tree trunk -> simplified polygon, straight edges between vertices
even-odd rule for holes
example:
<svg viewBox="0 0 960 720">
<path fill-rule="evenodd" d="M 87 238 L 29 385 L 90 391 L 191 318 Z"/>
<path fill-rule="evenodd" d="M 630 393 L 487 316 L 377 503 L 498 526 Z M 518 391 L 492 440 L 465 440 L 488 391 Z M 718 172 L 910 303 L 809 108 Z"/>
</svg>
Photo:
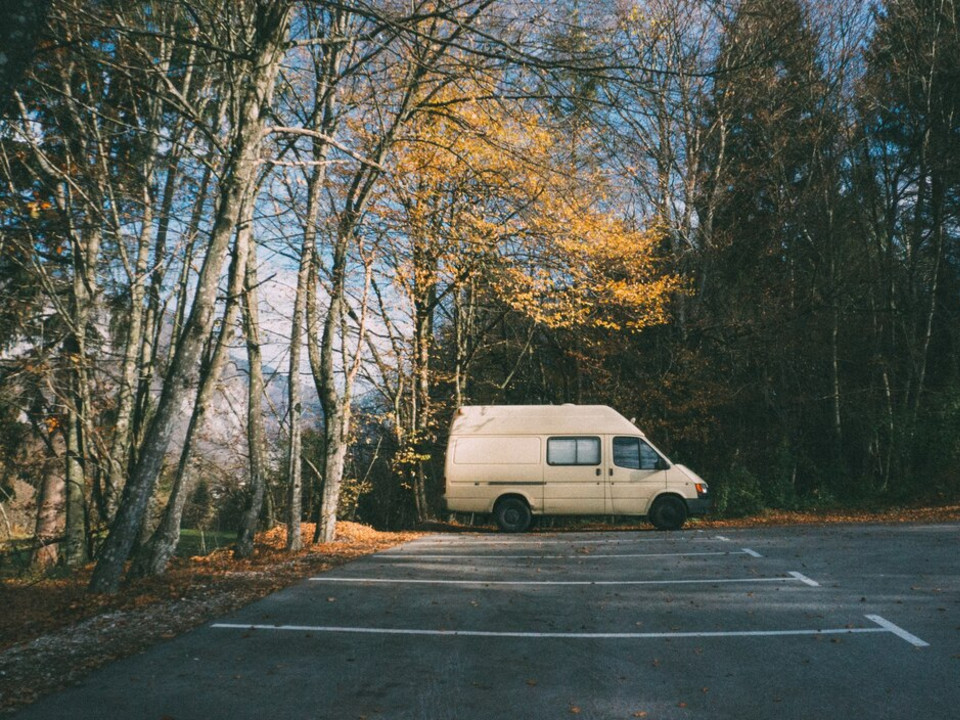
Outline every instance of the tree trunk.
<svg viewBox="0 0 960 720">
<path fill-rule="evenodd" d="M 346 272 L 347 240 L 342 231 L 338 235 L 334 251 L 330 302 L 321 340 L 319 368 L 312 368 L 324 416 L 324 445 L 325 457 L 319 517 L 315 537 L 316 542 L 330 542 L 335 538 L 336 514 L 339 498 L 346 447 L 344 440 L 344 419 L 349 411 L 336 385 L 334 362 L 336 335 L 340 325 Z"/>
<path fill-rule="evenodd" d="M 319 355 L 311 348 L 311 368 L 325 418 L 326 453 L 322 494 L 315 541 L 329 542 L 335 538 L 336 515 L 351 419 L 350 376 L 356 369 L 348 372 L 343 395 L 338 394 L 333 363 L 335 337 L 344 313 L 345 276 L 349 245 L 381 174 L 381 165 L 394 142 L 398 130 L 409 121 L 423 80 L 435 61 L 446 52 L 448 45 L 438 44 L 418 62 L 411 63 L 408 80 L 391 125 L 380 138 L 369 164 L 363 163 L 352 178 L 337 229 L 331 269 L 331 296 Z M 315 330 L 316 314 L 315 299 L 307 298 L 307 331 Z M 460 34 L 455 30 L 450 39 Z M 308 334 L 308 346 L 313 346 Z M 309 292 L 316 292 L 313 285 Z"/>
<path fill-rule="evenodd" d="M 160 523 L 150 539 L 139 552 L 131 573 L 135 576 L 158 575 L 163 572 L 176 550 L 180 536 L 183 509 L 192 485 L 189 465 L 195 441 L 213 397 L 229 352 L 229 345 L 239 306 L 239 299 L 244 279 L 247 255 L 243 233 L 237 233 L 228 281 L 228 299 L 220 329 L 213 350 L 205 359 L 200 371 L 199 387 L 181 452 L 172 491 Z"/>
<path fill-rule="evenodd" d="M 123 255 L 129 278 L 130 300 L 127 310 L 126 337 L 121 367 L 114 434 L 108 461 L 104 502 L 108 522 L 113 518 L 130 464 L 132 444 L 132 421 L 138 389 L 145 327 L 149 333 L 144 302 L 147 292 L 148 268 L 153 236 L 154 209 L 153 177 L 160 141 L 162 118 L 159 88 L 153 88 L 148 102 L 147 125 L 144 129 L 145 144 L 140 178 L 143 213 L 140 220 L 141 229 L 137 242 L 137 252 L 134 266 L 130 267 Z M 175 172 L 172 167 L 168 173 L 165 189 L 164 204 L 168 212 L 172 200 Z M 169 66 L 169 51 L 159 64 L 158 72 L 166 73 Z M 119 247 L 124 247 L 121 239 Z"/>
<path fill-rule="evenodd" d="M 288 414 L 289 422 L 288 451 L 286 461 L 286 471 L 287 483 L 292 499 L 302 497 L 301 453 L 302 447 L 302 404 L 300 374 L 303 320 L 305 310 L 306 276 L 309 268 L 304 265 L 310 261 L 304 259 L 308 257 L 305 252 L 301 260 L 297 285 L 293 318 L 291 325 L 290 356 L 288 368 Z M 288 530 L 288 549 L 296 551 L 303 541 L 298 537 L 300 533 L 294 516 L 291 512 Z M 302 506 L 298 512 L 302 513 Z"/>
<path fill-rule="evenodd" d="M 352 235 L 353 219 L 341 224 L 333 256 L 333 276 L 331 286 L 331 300 L 324 326 L 319 355 L 314 349 L 310 353 L 311 368 L 324 415 L 324 460 L 323 483 L 314 542 L 330 542 L 335 539 L 338 507 L 352 418 L 352 387 L 359 365 L 359 359 L 364 333 L 364 315 L 360 319 L 359 338 L 352 366 L 344 367 L 343 393 L 337 389 L 334 362 L 336 336 L 339 329 L 345 365 L 349 365 L 347 358 L 347 339 L 342 327 L 346 312 L 345 282 L 348 242 Z M 308 296 L 308 332 L 316 320 L 316 302 Z"/>
<path fill-rule="evenodd" d="M 150 390 L 157 364 L 160 338 L 164 328 L 164 309 L 161 302 L 165 273 L 164 265 L 167 255 L 167 243 L 173 212 L 173 204 L 177 194 L 177 182 L 180 178 L 181 163 L 185 149 L 193 145 L 196 128 L 184 131 L 185 119 L 179 116 L 171 136 L 177 139 L 166 162 L 166 174 L 158 218 L 151 275 L 144 321 L 144 334 L 139 361 L 137 389 L 131 426 L 130 441 L 134 451 L 128 456 L 127 468 L 135 461 L 135 455 L 148 409 Z M 211 150 L 208 155 L 200 187 L 194 198 L 193 218 L 185 233 L 187 237 L 195 236 L 200 217 L 199 212 L 204 208 L 211 167 L 216 158 Z M 183 97 L 190 97 L 192 90 L 197 47 L 191 44 L 181 91 Z M 210 85 L 209 81 L 200 90 L 201 95 L 209 93 Z"/>
<path fill-rule="evenodd" d="M 115 513 L 128 468 L 131 449 L 131 422 L 135 401 L 144 324 L 144 303 L 149 255 L 151 245 L 153 216 L 152 199 L 145 183 L 143 226 L 138 242 L 137 259 L 130 278 L 130 302 L 127 312 L 126 331 L 127 335 L 120 372 L 120 383 L 117 402 L 117 415 L 109 458 L 105 491 L 106 520 L 110 520 Z"/>
<path fill-rule="evenodd" d="M 429 262 L 431 267 L 425 268 L 424 276 L 427 287 L 414 289 L 414 310 L 415 318 L 414 341 L 414 392 L 416 396 L 417 413 L 414 430 L 417 446 L 417 453 L 420 458 L 428 456 L 433 439 L 432 404 L 430 394 L 430 356 L 434 325 L 434 311 L 437 300 L 435 259 L 429 257 L 421 262 Z M 432 512 L 429 506 L 426 483 L 426 474 L 425 460 L 418 459 L 413 478 L 418 521 L 422 523 L 432 519 Z M 427 253 L 415 253 L 415 255 L 427 256 Z"/>
<path fill-rule="evenodd" d="M 301 461 L 302 439 L 302 399 L 300 375 L 301 352 L 303 339 L 303 330 L 309 284 L 312 275 L 310 270 L 314 255 L 319 194 L 325 174 L 323 164 L 317 164 L 311 174 L 308 190 L 308 201 L 303 245 L 301 251 L 290 339 L 290 357 L 288 369 L 288 391 L 289 439 L 286 463 L 286 473 L 290 504 L 288 524 L 287 549 L 293 551 L 300 550 L 302 542 L 298 518 L 302 515 L 302 474 Z"/>
<path fill-rule="evenodd" d="M 65 475 L 66 479 L 66 519 L 63 558 L 67 567 L 76 567 L 85 564 L 89 558 L 87 541 L 86 472 L 86 448 L 84 423 L 88 405 L 86 335 L 93 304 L 93 290 L 96 281 L 95 270 L 99 249 L 99 238 L 94 232 L 89 238 L 81 239 L 81 233 L 71 232 L 74 242 L 74 275 L 72 288 L 71 331 L 64 343 L 64 358 L 68 365 L 68 397 L 66 417 Z"/>
<path fill-rule="evenodd" d="M 324 543 L 333 541 L 336 536 L 337 512 L 348 445 L 344 436 L 342 414 L 348 412 L 344 407 L 332 413 L 325 426 L 325 440 L 326 448 L 324 470 L 324 479 L 320 502 L 319 522 L 316 529 L 314 541 Z"/>
<path fill-rule="evenodd" d="M 249 461 L 248 497 L 241 520 L 234 555 L 238 558 L 249 557 L 253 551 L 254 539 L 260 518 L 264 495 L 266 466 L 265 447 L 265 433 L 262 406 L 264 387 L 259 319 L 256 242 L 251 238 L 247 242 L 247 259 L 243 300 L 243 315 L 249 368 L 247 430 Z M 240 231 L 249 237 L 253 207 L 252 202 L 245 212 L 247 216 Z"/>
<path fill-rule="evenodd" d="M 139 459 L 125 487 L 120 506 L 90 583 L 93 592 L 117 592 L 125 562 L 129 556 L 147 505 L 157 480 L 174 429 L 197 382 L 199 360 L 213 324 L 217 286 L 225 255 L 242 207 L 248 201 L 256 166 L 266 110 L 270 103 L 275 79 L 284 51 L 284 46 L 291 9 L 289 5 L 259 2 L 251 51 L 252 64 L 240 107 L 239 124 L 231 154 L 224 169 L 221 192 L 205 260 L 197 282 L 194 301 L 153 418 L 147 430 Z"/>
<path fill-rule="evenodd" d="M 290 438 L 287 460 L 287 480 L 289 507 L 287 549 L 291 551 L 299 550 L 302 546 L 299 519 L 302 515 L 302 471 L 301 464 L 302 436 L 302 406 L 300 374 L 301 352 L 304 325 L 306 321 L 306 338 L 311 366 L 319 367 L 319 359 L 314 341 L 317 320 L 315 258 L 317 227 L 320 203 L 320 195 L 326 175 L 326 160 L 329 150 L 329 144 L 315 142 L 313 156 L 315 164 L 308 183 L 308 201 L 303 245 L 301 252 L 291 336 L 288 399 L 290 418 Z M 328 111 L 332 118 L 332 105 Z"/>
<path fill-rule="evenodd" d="M 31 566 L 40 570 L 56 564 L 58 557 L 59 541 L 64 528 L 65 490 L 63 459 L 51 451 L 43 465 L 40 486 L 38 492 L 36 525 L 34 534 L 38 545 L 34 551 L 31 560 Z M 54 446 L 63 446 L 63 440 L 57 435 L 50 438 Z"/>
<path fill-rule="evenodd" d="M 922 322 L 921 339 L 919 353 L 916 385 L 911 409 L 911 433 L 915 433 L 918 418 L 924 392 L 929 353 L 937 307 L 939 278 L 941 265 L 943 259 L 944 237 L 945 233 L 943 225 L 944 194 L 944 184 L 936 172 L 931 177 L 931 211 L 932 235 L 934 239 L 933 258 L 928 290 L 929 298 Z"/>
<path fill-rule="evenodd" d="M 83 435 L 78 409 L 70 408 L 66 415 L 66 441 L 65 464 L 66 487 L 65 524 L 63 554 L 65 564 L 69 567 L 77 567 L 86 563 L 88 559 L 86 536 L 86 503 L 85 496 L 86 484 Z"/>
<path fill-rule="evenodd" d="M 298 550 L 302 544 L 298 519 L 302 514 L 302 469 L 301 464 L 302 436 L 302 407 L 300 374 L 302 332 L 306 321 L 306 338 L 310 363 L 316 376 L 321 362 L 313 340 L 316 335 L 316 239 L 320 208 L 320 196 L 326 177 L 326 165 L 330 144 L 315 137 L 313 145 L 313 170 L 308 181 L 308 201 L 292 325 L 288 402 L 290 418 L 290 431 L 287 464 L 287 475 L 289 495 L 288 550 Z M 318 68 L 316 77 L 317 117 L 317 130 L 329 137 L 335 133 L 336 125 L 337 80 L 340 74 L 340 64 L 346 48 L 344 42 L 331 46 L 326 58 L 327 62 Z M 345 33 L 345 14 L 337 10 L 330 29 L 332 35 L 342 37 Z M 313 540 L 317 542 L 321 523 L 319 517 Z"/>
</svg>

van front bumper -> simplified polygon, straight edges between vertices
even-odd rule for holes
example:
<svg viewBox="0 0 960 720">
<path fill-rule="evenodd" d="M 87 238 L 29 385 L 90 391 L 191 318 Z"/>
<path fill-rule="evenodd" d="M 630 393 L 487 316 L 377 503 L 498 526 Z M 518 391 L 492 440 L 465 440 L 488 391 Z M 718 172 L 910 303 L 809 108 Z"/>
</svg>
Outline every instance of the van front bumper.
<svg viewBox="0 0 960 720">
<path fill-rule="evenodd" d="M 703 498 L 691 499 L 686 499 L 688 510 L 690 515 L 703 515 L 708 513 L 712 504 L 712 498 L 708 497 L 701 497 Z"/>
</svg>

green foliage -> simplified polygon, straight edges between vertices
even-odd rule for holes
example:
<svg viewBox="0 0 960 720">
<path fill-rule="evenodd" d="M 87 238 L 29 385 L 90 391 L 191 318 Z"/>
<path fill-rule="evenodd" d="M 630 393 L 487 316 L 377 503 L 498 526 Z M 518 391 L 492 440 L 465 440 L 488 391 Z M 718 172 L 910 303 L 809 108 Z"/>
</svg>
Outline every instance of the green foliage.
<svg viewBox="0 0 960 720">
<path fill-rule="evenodd" d="M 742 517 L 756 514 L 765 508 L 764 492 L 758 477 L 741 465 L 734 465 L 726 472 L 712 480 L 712 484 L 715 489 L 714 512 L 721 517 Z"/>
<path fill-rule="evenodd" d="M 373 487 L 371 481 L 345 477 L 342 481 L 337 513 L 339 519 L 352 520 L 356 520 L 359 503 L 363 497 L 372 491 Z"/>
<path fill-rule="evenodd" d="M 788 444 L 784 441 L 777 449 L 772 459 L 770 472 L 762 486 L 762 498 L 764 508 L 794 509 L 798 502 L 795 483 L 798 470 L 797 461 L 791 452 Z"/>
<path fill-rule="evenodd" d="M 211 493 L 209 484 L 205 478 L 199 477 L 184 507 L 182 518 L 182 527 L 190 529 L 197 529 L 207 527 L 213 513 L 213 497 Z"/>
<path fill-rule="evenodd" d="M 180 557 L 189 557 L 206 555 L 219 548 L 231 545 L 236 539 L 236 530 L 215 530 L 200 528 L 194 529 L 185 529 L 181 531 L 176 553 Z"/>
</svg>

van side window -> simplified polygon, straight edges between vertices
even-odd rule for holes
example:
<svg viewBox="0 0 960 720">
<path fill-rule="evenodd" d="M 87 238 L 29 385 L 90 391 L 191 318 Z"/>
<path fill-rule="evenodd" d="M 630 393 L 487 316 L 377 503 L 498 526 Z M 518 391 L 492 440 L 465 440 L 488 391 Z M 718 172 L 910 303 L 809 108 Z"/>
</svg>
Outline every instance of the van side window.
<svg viewBox="0 0 960 720">
<path fill-rule="evenodd" d="M 614 437 L 613 442 L 613 461 L 616 466 L 633 469 L 655 470 L 660 459 L 658 454 L 643 440 L 633 437 Z"/>
<path fill-rule="evenodd" d="M 600 465 L 600 439 L 596 437 L 557 437 L 547 439 L 547 464 L 552 465 Z"/>
</svg>

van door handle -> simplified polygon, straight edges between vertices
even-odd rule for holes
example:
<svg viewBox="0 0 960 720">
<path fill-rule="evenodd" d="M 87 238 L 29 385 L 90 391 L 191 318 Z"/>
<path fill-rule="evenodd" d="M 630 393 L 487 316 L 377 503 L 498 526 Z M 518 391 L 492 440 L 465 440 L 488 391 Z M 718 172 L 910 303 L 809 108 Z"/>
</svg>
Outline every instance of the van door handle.
<svg viewBox="0 0 960 720">
<path fill-rule="evenodd" d="M 600 476 L 602 471 L 601 470 L 600 468 L 596 468 L 595 474 L 597 475 L 595 476 Z"/>
</svg>

